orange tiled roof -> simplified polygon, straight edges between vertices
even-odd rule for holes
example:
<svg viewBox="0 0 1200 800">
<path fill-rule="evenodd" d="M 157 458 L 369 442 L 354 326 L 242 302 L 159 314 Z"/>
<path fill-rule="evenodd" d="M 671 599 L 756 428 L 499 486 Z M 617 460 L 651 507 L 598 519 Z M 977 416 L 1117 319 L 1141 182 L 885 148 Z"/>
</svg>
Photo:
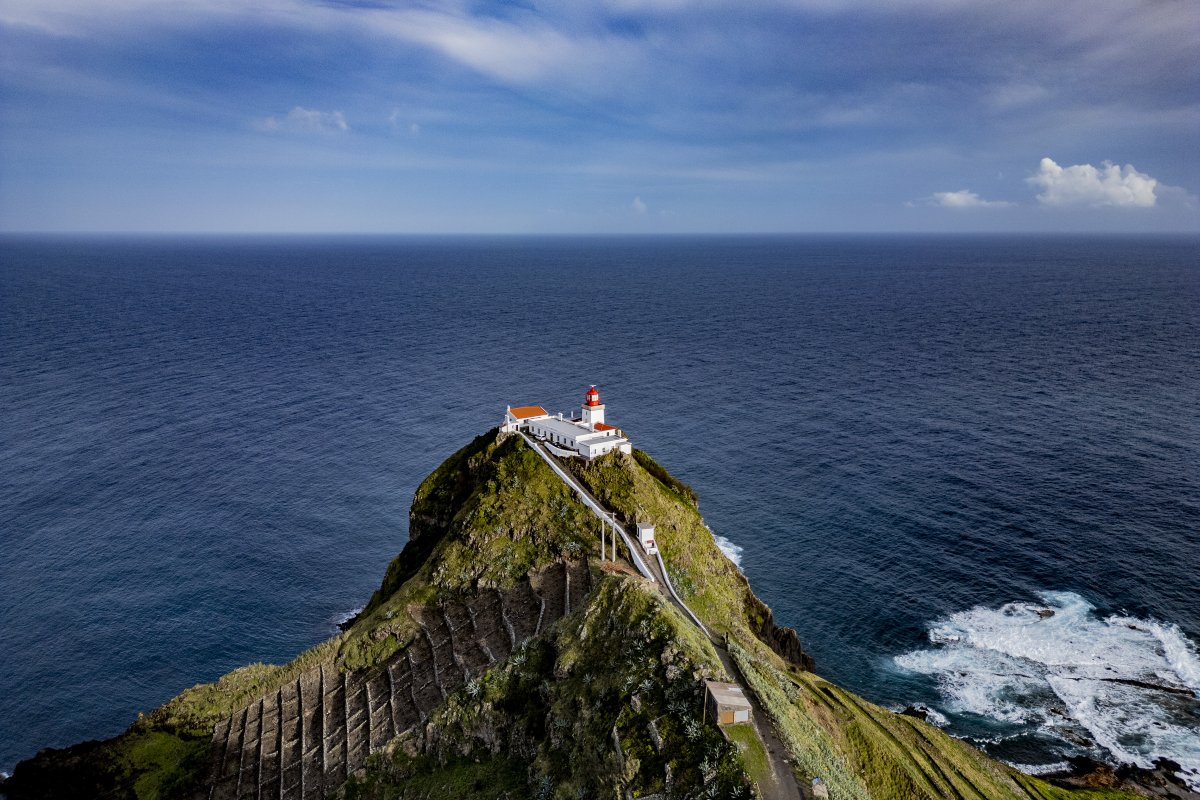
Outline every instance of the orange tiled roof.
<svg viewBox="0 0 1200 800">
<path fill-rule="evenodd" d="M 609 425 L 604 423 L 595 423 L 595 429 L 600 431 L 613 430 L 619 430 L 616 426 Z"/>
<path fill-rule="evenodd" d="M 509 413 L 514 417 L 518 419 L 524 419 L 537 416 L 544 416 L 548 414 L 541 406 L 520 406 L 510 408 Z"/>
</svg>

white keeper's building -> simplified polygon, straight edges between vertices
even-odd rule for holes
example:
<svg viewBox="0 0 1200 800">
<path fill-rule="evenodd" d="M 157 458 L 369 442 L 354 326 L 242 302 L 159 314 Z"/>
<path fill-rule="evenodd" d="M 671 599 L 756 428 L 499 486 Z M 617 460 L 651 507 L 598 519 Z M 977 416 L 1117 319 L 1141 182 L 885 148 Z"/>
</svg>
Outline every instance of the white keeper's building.
<svg viewBox="0 0 1200 800">
<path fill-rule="evenodd" d="M 540 406 L 507 407 L 500 431 L 507 432 L 524 431 L 528 434 L 547 443 L 561 455 L 578 455 L 590 460 L 616 450 L 627 454 L 631 453 L 631 444 L 619 428 L 605 423 L 605 407 L 594 384 L 587 393 L 579 417 L 571 419 L 565 418 L 562 414 L 550 415 Z"/>
</svg>

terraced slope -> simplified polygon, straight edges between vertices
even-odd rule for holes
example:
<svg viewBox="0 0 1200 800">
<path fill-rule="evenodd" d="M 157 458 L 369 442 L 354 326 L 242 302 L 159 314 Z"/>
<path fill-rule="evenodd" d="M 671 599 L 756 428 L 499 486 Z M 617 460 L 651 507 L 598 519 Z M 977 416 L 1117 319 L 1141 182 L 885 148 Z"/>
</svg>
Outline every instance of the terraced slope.
<svg viewBox="0 0 1200 800">
<path fill-rule="evenodd" d="M 327 796 L 366 764 L 367 757 L 403 732 L 419 727 L 449 695 L 493 664 L 506 659 L 513 650 L 583 604 L 593 582 L 586 561 L 561 562 L 534 575 L 507 591 L 483 590 L 468 601 L 412 610 L 421 633 L 381 665 L 366 669 L 344 671 L 324 662 L 217 723 L 214 729 L 210 771 L 205 796 L 213 800 L 313 800 Z"/>
</svg>

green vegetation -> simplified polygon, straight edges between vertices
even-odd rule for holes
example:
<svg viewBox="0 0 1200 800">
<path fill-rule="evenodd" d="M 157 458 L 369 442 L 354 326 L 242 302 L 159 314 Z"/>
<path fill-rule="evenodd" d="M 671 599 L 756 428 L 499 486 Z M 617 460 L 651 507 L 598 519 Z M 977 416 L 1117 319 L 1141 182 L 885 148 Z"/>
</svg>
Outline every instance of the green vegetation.
<svg viewBox="0 0 1200 800">
<path fill-rule="evenodd" d="M 624 521 L 648 520 L 656 524 L 656 539 L 677 590 L 688 605 L 712 630 L 749 635 L 750 631 L 742 612 L 744 591 L 740 574 L 729 560 L 716 548 L 711 535 L 695 506 L 683 500 L 676 490 L 643 467 L 641 463 L 653 463 L 644 452 L 638 459 L 615 452 L 593 461 L 571 460 L 568 465 L 602 504 L 615 510 Z"/>
<path fill-rule="evenodd" d="M 417 630 L 407 608 L 469 594 L 488 587 L 509 588 L 534 570 L 566 557 L 578 558 L 598 548 L 597 520 L 538 456 L 516 436 L 499 437 L 494 430 L 456 453 L 425 480 L 417 490 L 410 516 L 410 542 L 391 564 L 382 585 L 346 637 L 339 654 L 347 669 L 378 663 L 407 643 Z"/>
<path fill-rule="evenodd" d="M 464 760 L 518 757 L 528 763 L 530 791 L 538 798 L 608 798 L 618 789 L 629 789 L 635 797 L 664 791 L 669 767 L 677 797 L 750 797 L 749 783 L 736 749 L 712 726 L 703 724 L 702 677 L 725 677 L 712 645 L 652 588 L 624 577 L 604 576 L 584 607 L 559 622 L 550 634 L 530 641 L 512 656 L 453 695 L 431 719 L 429 728 L 436 731 L 424 753 L 453 770 Z"/>
<path fill-rule="evenodd" d="M 747 640 L 755 638 L 761 604 L 755 602 L 745 578 L 718 548 L 691 498 L 691 490 L 670 475 L 644 452 L 636 451 L 633 457 L 614 452 L 589 462 L 573 459 L 568 462 L 569 468 L 600 501 L 626 521 L 649 521 L 656 525 L 656 539 L 674 585 L 680 596 L 712 631 Z"/>
<path fill-rule="evenodd" d="M 645 452 L 633 447 L 633 457 L 642 468 L 679 497 L 694 507 L 698 508 L 699 504 L 698 496 L 692 488 L 672 475 Z"/>
<path fill-rule="evenodd" d="M 239 668 L 223 676 L 216 683 L 200 684 L 186 690 L 150 714 L 145 723 L 149 728 L 195 737 L 208 736 L 216 722 L 243 708 L 264 695 L 295 679 L 302 673 L 323 663 L 329 663 L 337 653 L 340 637 L 322 643 L 306 651 L 285 665 L 253 664 Z"/>
<path fill-rule="evenodd" d="M 819 776 L 829 785 L 831 796 L 859 800 L 934 800 L 948 797 L 977 800 L 1133 800 L 1138 795 L 1119 790 L 1068 791 L 1018 772 L 921 720 L 887 711 L 815 675 L 797 670 L 784 671 L 734 643 L 729 649 L 740 670 L 774 721 L 801 775 L 806 779 Z"/>
<path fill-rule="evenodd" d="M 761 786 L 769 780 L 771 770 L 766 750 L 753 725 L 746 723 L 727 726 L 724 730 L 727 737 L 738 747 L 747 772 L 756 783 Z"/>
<path fill-rule="evenodd" d="M 129 736 L 123 741 L 119 757 L 132 781 L 136 800 L 165 800 L 183 795 L 208 766 L 209 738 L 186 738 L 160 731 L 150 731 Z"/>
<path fill-rule="evenodd" d="M 458 758 L 440 762 L 429 757 L 411 756 L 401 751 L 393 754 L 380 753 L 373 757 L 365 775 L 350 779 L 340 793 L 341 800 L 464 800 L 506 800 L 529 797 L 525 766 L 512 759 L 501 757 L 479 761 Z"/>
<path fill-rule="evenodd" d="M 1117 789 L 1068 789 L 1055 786 L 1037 778 L 1026 775 L 1013 771 L 1012 778 L 1031 800 L 1141 800 L 1142 796 L 1129 791 Z"/>
<path fill-rule="evenodd" d="M 75 800 L 82 797 L 101 797 L 113 800 L 165 800 L 187 796 L 208 767 L 209 737 L 196 738 L 155 730 L 143 719 L 137 722 L 122 736 L 102 742 L 85 742 L 66 749 L 43 751 L 34 759 L 21 763 L 14 773 L 13 784 L 2 787 L 13 798 L 33 797 L 39 800 Z"/>
</svg>

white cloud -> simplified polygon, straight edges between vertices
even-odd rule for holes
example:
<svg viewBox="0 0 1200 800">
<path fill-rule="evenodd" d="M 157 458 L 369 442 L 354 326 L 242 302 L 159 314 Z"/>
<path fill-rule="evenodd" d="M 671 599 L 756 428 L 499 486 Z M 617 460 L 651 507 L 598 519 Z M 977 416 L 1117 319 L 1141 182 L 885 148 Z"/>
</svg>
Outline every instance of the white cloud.
<svg viewBox="0 0 1200 800">
<path fill-rule="evenodd" d="M 1151 207 L 1156 205 L 1156 188 L 1159 184 L 1155 178 L 1139 172 L 1131 165 L 1121 167 L 1106 161 L 1098 168 L 1088 163 L 1063 167 L 1048 157 L 1042 159 L 1037 173 L 1025 180 L 1040 189 L 1037 199 L 1042 205 L 1060 207 L 1074 206 Z"/>
<path fill-rule="evenodd" d="M 638 214 L 645 214 L 648 208 L 646 203 L 639 196 L 635 196 L 631 204 L 631 208 Z"/>
<path fill-rule="evenodd" d="M 327 32 L 338 28 L 355 29 L 375 40 L 382 36 L 427 47 L 477 72 L 508 83 L 525 84 L 580 75 L 593 82 L 597 73 L 613 74 L 638 58 L 638 50 L 620 36 L 596 32 L 594 26 L 581 31 L 571 15 L 529 11 L 507 19 L 473 14 L 461 1 L 453 0 L 362 6 L 328 4 L 311 0 L 258 0 L 250 4 L 237 0 L 109 0 L 101 4 L 88 0 L 0 0 L 0 26 L 29 27 L 64 36 L 89 36 L 103 31 L 123 37 L 134 29 L 196 26 L 206 21 L 242 23 L 265 27 L 306 27 Z"/>
<path fill-rule="evenodd" d="M 1012 204 L 1005 201 L 992 201 L 983 199 L 977 193 L 963 189 L 957 191 L 935 192 L 931 198 L 932 205 L 948 208 L 987 208 L 1006 207 Z"/>
<path fill-rule="evenodd" d="M 511 20 L 471 16 L 458 10 L 431 10 L 427 9 L 385 10 L 367 9 L 357 13 L 361 20 L 368 23 L 373 33 L 385 32 L 395 38 L 425 46 L 477 72 L 508 83 L 525 84 L 551 79 L 560 80 L 568 74 L 583 74 L 593 82 L 597 73 L 612 72 L 637 57 L 637 50 L 618 37 L 589 35 L 563 28 L 538 15 L 524 13 Z"/>
<path fill-rule="evenodd" d="M 350 129 L 342 111 L 325 112 L 296 106 L 283 117 L 270 116 L 255 121 L 254 128 L 262 132 L 339 133 L 349 131 Z"/>
</svg>

